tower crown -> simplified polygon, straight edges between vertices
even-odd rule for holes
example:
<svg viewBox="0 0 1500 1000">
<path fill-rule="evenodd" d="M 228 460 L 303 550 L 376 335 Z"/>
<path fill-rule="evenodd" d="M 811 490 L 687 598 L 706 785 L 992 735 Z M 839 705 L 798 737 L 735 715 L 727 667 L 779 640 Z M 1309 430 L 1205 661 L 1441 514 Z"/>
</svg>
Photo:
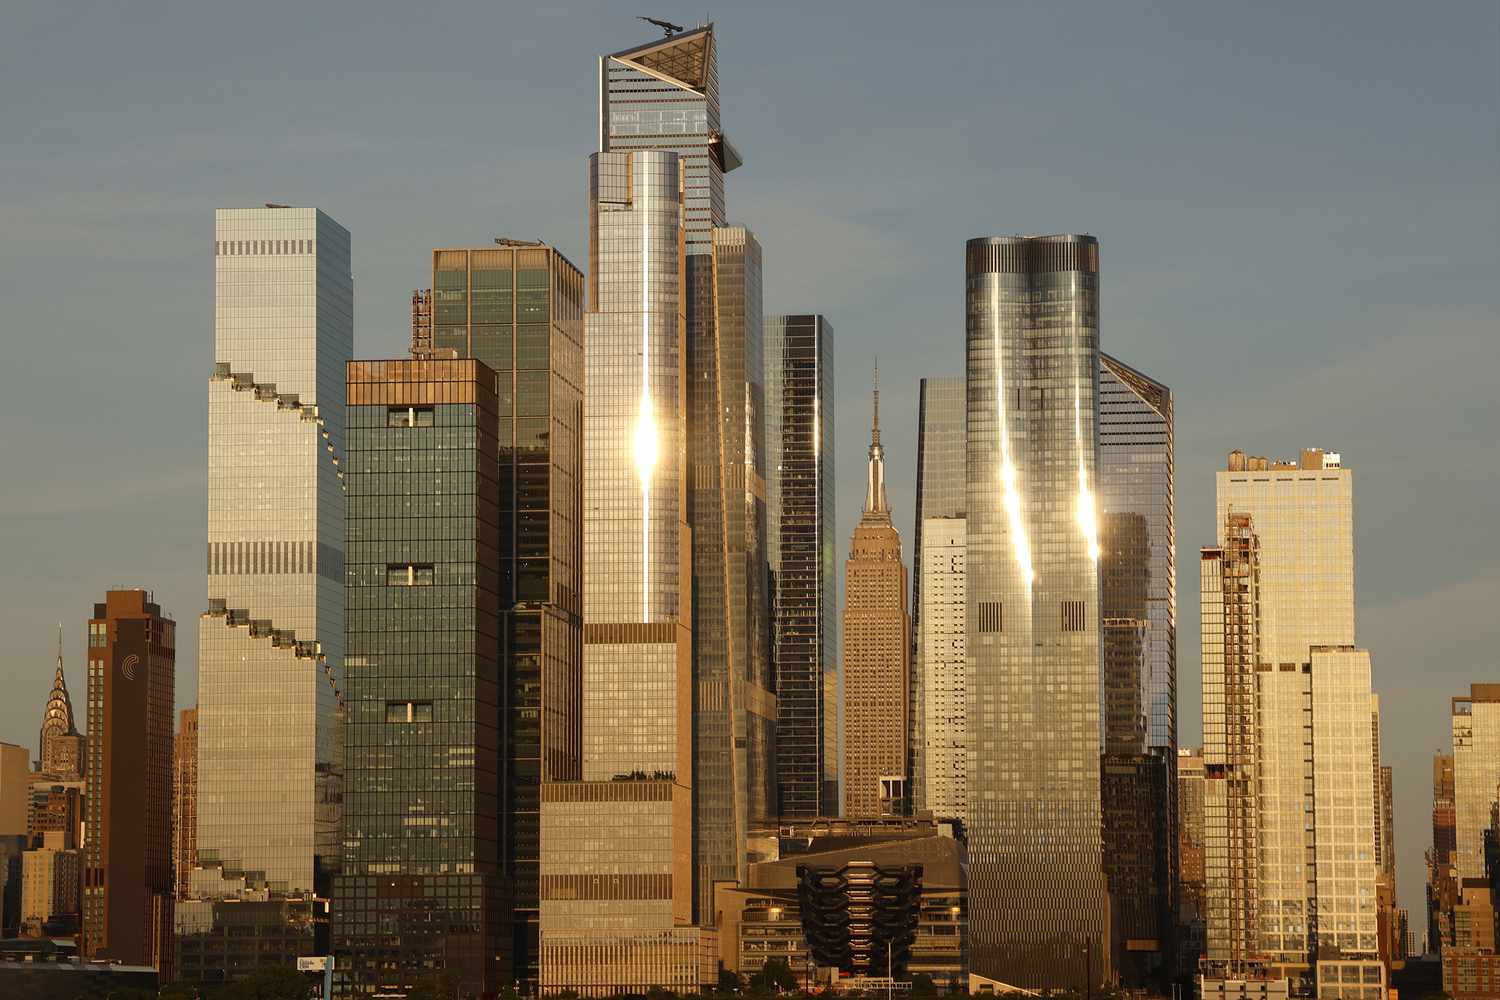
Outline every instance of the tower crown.
<svg viewBox="0 0 1500 1000">
<path fill-rule="evenodd" d="M 879 420 L 879 383 L 877 362 L 874 375 L 872 428 L 871 441 L 868 457 L 867 493 L 864 508 L 865 514 L 888 514 L 889 510 L 884 481 L 884 452 L 880 441 Z"/>
</svg>

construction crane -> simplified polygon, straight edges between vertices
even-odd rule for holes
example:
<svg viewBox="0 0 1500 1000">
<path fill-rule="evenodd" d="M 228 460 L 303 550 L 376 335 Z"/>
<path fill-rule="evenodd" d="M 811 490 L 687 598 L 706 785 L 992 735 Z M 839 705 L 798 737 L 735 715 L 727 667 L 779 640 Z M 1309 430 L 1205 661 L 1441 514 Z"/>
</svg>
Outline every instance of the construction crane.
<svg viewBox="0 0 1500 1000">
<path fill-rule="evenodd" d="M 665 36 L 669 38 L 678 33 L 682 32 L 686 29 L 670 22 L 649 17 L 642 16 L 638 16 L 639 19 L 647 22 L 663 29 Z"/>
<path fill-rule="evenodd" d="M 503 247 L 531 247 L 544 245 L 543 241 L 539 240 L 521 240 L 505 237 L 495 237 L 494 243 Z"/>
</svg>

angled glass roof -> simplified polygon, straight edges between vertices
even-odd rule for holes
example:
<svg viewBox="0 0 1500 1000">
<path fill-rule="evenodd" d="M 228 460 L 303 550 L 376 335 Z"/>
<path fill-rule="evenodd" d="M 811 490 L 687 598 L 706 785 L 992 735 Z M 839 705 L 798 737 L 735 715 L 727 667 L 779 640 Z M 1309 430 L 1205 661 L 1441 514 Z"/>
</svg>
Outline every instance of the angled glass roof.
<svg viewBox="0 0 1500 1000">
<path fill-rule="evenodd" d="M 695 91 L 703 91 L 707 84 L 710 62 L 713 55 L 713 27 L 711 24 L 675 36 L 613 54 L 609 57 L 655 76 Z"/>
</svg>

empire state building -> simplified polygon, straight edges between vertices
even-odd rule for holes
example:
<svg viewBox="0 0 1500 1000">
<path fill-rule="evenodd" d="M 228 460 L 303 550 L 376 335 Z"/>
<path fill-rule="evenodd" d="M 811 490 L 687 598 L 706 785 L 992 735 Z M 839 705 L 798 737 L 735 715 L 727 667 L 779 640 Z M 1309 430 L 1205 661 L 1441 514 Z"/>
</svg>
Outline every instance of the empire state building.
<svg viewBox="0 0 1500 1000">
<path fill-rule="evenodd" d="M 845 601 L 843 633 L 846 734 L 844 742 L 844 814 L 853 818 L 903 813 L 906 795 L 907 702 L 910 670 L 910 621 L 907 604 L 908 580 L 902 558 L 901 537 L 893 524 L 884 481 L 884 452 L 880 441 L 878 374 L 877 370 L 866 496 L 863 512 L 851 538 L 850 553 L 845 565 Z"/>
</svg>

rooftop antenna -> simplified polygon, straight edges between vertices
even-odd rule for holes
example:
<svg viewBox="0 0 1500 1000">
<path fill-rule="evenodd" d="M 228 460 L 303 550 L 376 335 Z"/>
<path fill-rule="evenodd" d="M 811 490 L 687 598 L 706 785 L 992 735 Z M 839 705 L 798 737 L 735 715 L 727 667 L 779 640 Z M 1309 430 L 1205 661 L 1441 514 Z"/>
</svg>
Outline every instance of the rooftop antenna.
<svg viewBox="0 0 1500 1000">
<path fill-rule="evenodd" d="M 665 36 L 669 38 L 676 34 L 685 30 L 682 26 L 666 21 L 644 16 L 638 16 L 639 19 L 647 22 L 663 29 Z"/>
</svg>

